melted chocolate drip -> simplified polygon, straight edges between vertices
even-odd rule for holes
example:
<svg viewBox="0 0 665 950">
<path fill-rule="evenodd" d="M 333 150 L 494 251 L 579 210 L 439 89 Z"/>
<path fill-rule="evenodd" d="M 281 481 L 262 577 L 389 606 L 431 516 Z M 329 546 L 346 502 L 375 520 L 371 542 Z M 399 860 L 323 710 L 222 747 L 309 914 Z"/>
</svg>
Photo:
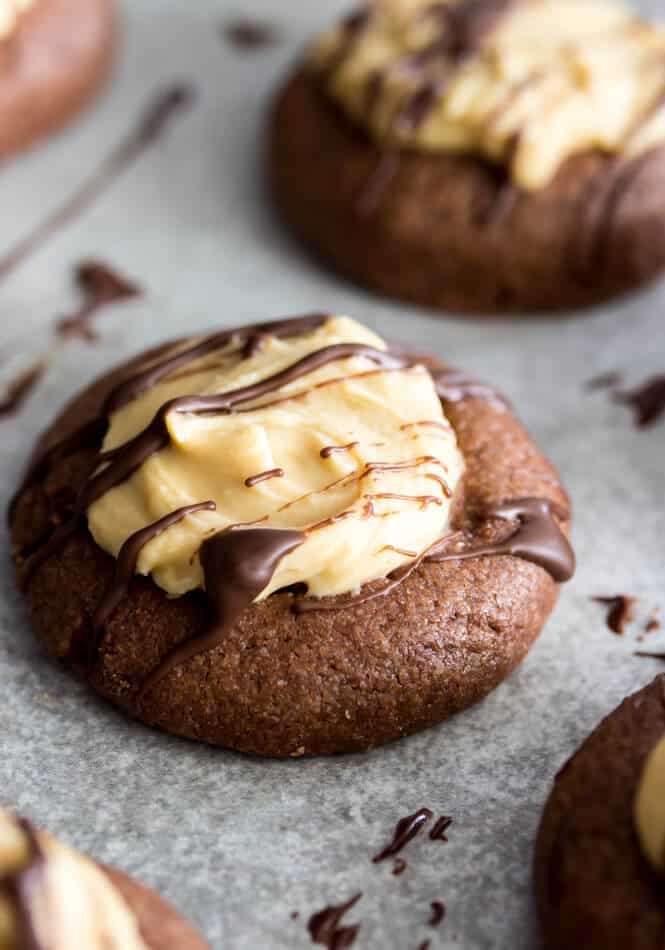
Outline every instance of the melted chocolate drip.
<svg viewBox="0 0 665 950">
<path fill-rule="evenodd" d="M 40 360 L 20 373 L 7 386 L 4 396 L 0 401 L 0 418 L 13 415 L 20 410 L 27 399 L 43 377 L 48 367 L 48 360 Z"/>
<path fill-rule="evenodd" d="M 615 394 L 615 402 L 632 407 L 635 414 L 635 423 L 640 428 L 649 426 L 658 421 L 665 412 L 665 374 L 655 376 L 647 381 L 641 386 L 633 390 Z"/>
<path fill-rule="evenodd" d="M 18 921 L 19 945 L 22 950 L 49 950 L 40 940 L 35 927 L 32 911 L 34 896 L 43 886 L 45 857 L 35 830 L 29 821 L 18 818 L 18 824 L 22 833 L 26 836 L 29 848 L 29 859 L 26 866 L 0 879 L 0 893 L 5 892 L 16 909 Z"/>
<path fill-rule="evenodd" d="M 84 261 L 76 268 L 75 279 L 84 296 L 83 303 L 76 313 L 59 321 L 56 328 L 58 334 L 65 337 L 78 336 L 88 341 L 94 341 L 97 337 L 92 321 L 97 312 L 107 305 L 139 296 L 142 292 L 137 285 L 123 277 L 101 261 Z"/>
<path fill-rule="evenodd" d="M 440 901 L 436 900 L 431 902 L 431 915 L 427 923 L 432 927 L 438 927 L 443 920 L 446 912 L 445 905 Z"/>
<path fill-rule="evenodd" d="M 447 843 L 448 839 L 446 833 L 453 822 L 453 817 L 442 815 L 437 820 L 429 833 L 429 839 L 440 841 Z"/>
<path fill-rule="evenodd" d="M 321 944 L 329 950 L 345 950 L 355 942 L 359 929 L 359 925 L 340 926 L 344 915 L 363 897 L 360 891 L 348 901 L 340 905 L 330 905 L 311 916 L 307 926 L 313 943 Z"/>
<path fill-rule="evenodd" d="M 206 593 L 211 613 L 211 623 L 201 635 L 175 648 L 147 678 L 141 689 L 142 695 L 157 683 L 173 668 L 222 642 L 240 615 L 268 585 L 282 558 L 302 544 L 306 537 L 304 533 L 296 531 L 254 528 L 246 530 L 225 531 L 213 536 L 204 542 L 200 550 L 200 558 L 204 573 Z"/>
<path fill-rule="evenodd" d="M 619 635 L 623 635 L 625 632 L 626 625 L 634 619 L 637 598 L 624 595 L 618 595 L 614 596 L 598 596 L 591 598 L 597 603 L 604 605 L 608 608 L 606 620 L 607 625 L 610 630 Z"/>
<path fill-rule="evenodd" d="M 117 556 L 113 581 L 96 610 L 93 619 L 93 630 L 97 635 L 102 631 L 117 607 L 127 594 L 136 569 L 138 559 L 144 547 L 156 537 L 191 514 L 205 510 L 215 510 L 216 506 L 213 500 L 182 507 L 170 513 L 151 524 L 129 536 L 122 546 Z"/>
<path fill-rule="evenodd" d="M 245 486 L 250 488 L 267 480 L 275 478 L 283 477 L 285 473 L 283 468 L 273 468 L 273 469 L 265 471 L 249 477 L 244 480 Z"/>
<path fill-rule="evenodd" d="M 405 816 L 397 822 L 393 835 L 392 841 L 380 852 L 372 858 L 373 863 L 378 863 L 399 853 L 421 830 L 424 826 L 433 816 L 431 810 L 427 808 L 422 808 L 412 814 Z"/>
<path fill-rule="evenodd" d="M 257 21 L 243 19 L 226 23 L 221 30 L 223 38 L 233 47 L 243 52 L 254 52 L 276 44 L 279 40 L 279 35 L 272 25 Z"/>
<path fill-rule="evenodd" d="M 69 224 L 84 211 L 149 147 L 159 140 L 166 131 L 169 123 L 180 112 L 192 105 L 194 98 L 193 86 L 177 83 L 160 92 L 149 104 L 130 133 L 111 152 L 87 180 L 62 204 L 42 221 L 29 235 L 22 239 L 0 258 L 0 280 L 6 277 L 53 236 Z"/>
</svg>

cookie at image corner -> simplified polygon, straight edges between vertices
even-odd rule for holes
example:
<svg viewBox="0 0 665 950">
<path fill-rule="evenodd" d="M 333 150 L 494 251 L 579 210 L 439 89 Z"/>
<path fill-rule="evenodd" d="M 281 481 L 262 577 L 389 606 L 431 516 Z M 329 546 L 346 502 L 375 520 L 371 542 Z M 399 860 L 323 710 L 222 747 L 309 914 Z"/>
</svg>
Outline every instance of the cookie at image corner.
<svg viewBox="0 0 665 950">
<path fill-rule="evenodd" d="M 84 107 L 108 76 L 116 44 L 116 16 L 114 0 L 0 0 L 0 159 L 4 159 L 60 128 Z"/>
<path fill-rule="evenodd" d="M 155 893 L 120 871 L 98 864 L 35 827 L 29 822 L 0 809 L 0 950 L 69 950 L 73 947 L 83 947 L 87 950 L 209 950 L 209 944 L 176 910 Z"/>
<path fill-rule="evenodd" d="M 662 950 L 665 923 L 665 675 L 658 676 L 651 684 L 628 698 L 602 722 L 559 773 L 544 812 L 538 836 L 535 861 L 535 877 L 540 917 L 547 950 L 568 950 L 573 947 L 603 950 Z"/>
<path fill-rule="evenodd" d="M 138 719 L 175 734 L 266 756 L 299 756 L 363 750 L 432 725 L 486 696 L 521 662 L 554 607 L 560 584 L 572 575 L 575 559 L 567 539 L 571 507 L 557 474 L 524 430 L 509 405 L 493 388 L 428 356 L 393 347 L 349 317 L 312 314 L 169 343 L 104 376 L 75 399 L 41 438 L 10 511 L 13 555 L 33 623 L 48 651 L 84 676 L 94 689 Z"/>
<path fill-rule="evenodd" d="M 637 17 L 631 8 L 609 0 L 496 0 L 387 0 L 361 7 L 317 40 L 277 96 L 269 129 L 268 173 L 279 212 L 294 234 L 345 275 L 388 295 L 446 311 L 480 313 L 558 310 L 598 304 L 650 281 L 665 270 L 665 30 Z"/>
</svg>

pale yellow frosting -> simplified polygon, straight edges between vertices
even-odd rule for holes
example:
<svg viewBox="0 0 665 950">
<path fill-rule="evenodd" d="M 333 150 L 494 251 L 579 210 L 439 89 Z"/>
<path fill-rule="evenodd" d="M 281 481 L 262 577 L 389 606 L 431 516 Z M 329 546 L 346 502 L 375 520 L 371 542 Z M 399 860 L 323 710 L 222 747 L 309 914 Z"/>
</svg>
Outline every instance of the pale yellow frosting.
<svg viewBox="0 0 665 950">
<path fill-rule="evenodd" d="M 131 478 L 112 489 L 88 509 L 89 526 L 97 543 L 114 557 L 130 535 L 184 505 L 213 500 L 217 510 L 194 513 L 150 541 L 143 549 L 136 567 L 174 597 L 205 585 L 198 553 L 204 539 L 237 523 L 305 531 L 306 541 L 282 559 L 271 581 L 257 600 L 284 586 L 305 582 L 311 596 L 321 597 L 353 591 L 411 561 L 450 530 L 450 499 L 464 467 L 454 432 L 446 420 L 430 374 L 422 365 L 403 370 L 381 369 L 366 356 L 355 356 L 330 363 L 229 414 L 203 415 L 169 414 L 167 421 L 171 444 L 149 458 Z M 313 332 L 286 339 L 269 338 L 261 351 L 248 358 L 240 357 L 241 340 L 173 374 L 113 415 L 104 445 L 106 451 L 126 442 L 146 426 L 163 403 L 179 395 L 218 394 L 271 376 L 311 353 L 338 343 L 359 343 L 385 350 L 384 341 L 348 317 L 333 317 Z M 247 478 L 278 468 L 285 473 L 248 487 Z M 324 458 L 321 451 L 329 446 L 349 446 Z M 397 470 L 374 468 L 372 463 L 397 464 Z"/>
<path fill-rule="evenodd" d="M 101 870 L 88 859 L 39 831 L 38 838 L 45 859 L 37 879 L 40 884 L 31 891 L 29 911 L 31 924 L 41 945 L 55 950 L 148 950 L 141 937 L 135 917 L 124 900 Z M 27 836 L 11 816 L 0 809 L 0 950 L 22 950 L 19 940 L 17 909 L 11 897 L 2 891 L 2 879 L 21 871 L 30 863 L 31 855 Z"/>
<path fill-rule="evenodd" d="M 613 0 L 517 0 L 485 36 L 480 49 L 455 64 L 448 55 L 436 58 L 423 70 L 409 68 L 409 57 L 429 46 L 446 31 L 441 17 L 434 14 L 431 0 L 373 0 L 371 18 L 350 40 L 343 27 L 334 28 L 318 42 L 310 57 L 314 68 L 321 72 L 329 92 L 355 121 L 364 125 L 381 144 L 433 152 L 472 153 L 509 167 L 513 180 L 524 189 L 537 189 L 549 183 L 565 159 L 590 148 L 633 156 L 665 140 L 665 30 L 638 18 L 629 8 Z M 403 120 L 413 96 L 427 82 L 438 84 L 438 94 L 422 122 L 413 124 Z M 385 78 L 373 104 L 368 106 L 368 90 L 377 70 Z M 346 55 L 339 55 L 343 44 L 348 44 Z M 464 0 L 448 0 L 453 7 Z"/>
<path fill-rule="evenodd" d="M 652 750 L 645 764 L 640 781 L 634 807 L 636 827 L 643 851 L 654 868 L 660 872 L 665 871 L 665 737 L 663 737 Z"/>
<path fill-rule="evenodd" d="M 25 12 L 28 8 L 34 5 L 39 0 L 0 0 L 0 41 L 7 38 L 14 32 L 18 25 L 21 14 Z"/>
</svg>

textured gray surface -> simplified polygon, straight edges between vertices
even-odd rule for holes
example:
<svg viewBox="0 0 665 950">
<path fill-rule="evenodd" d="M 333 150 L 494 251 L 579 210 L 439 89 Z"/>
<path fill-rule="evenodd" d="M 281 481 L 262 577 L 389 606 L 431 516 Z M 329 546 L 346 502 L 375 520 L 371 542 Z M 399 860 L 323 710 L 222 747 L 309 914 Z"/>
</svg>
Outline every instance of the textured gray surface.
<svg viewBox="0 0 665 950">
<path fill-rule="evenodd" d="M 214 948 L 294 948 L 310 946 L 304 925 L 310 912 L 362 889 L 366 895 L 351 918 L 363 921 L 357 947 L 413 948 L 430 935 L 433 948 L 525 950 L 538 946 L 530 881 L 531 854 L 536 823 L 554 773 L 601 716 L 658 672 L 658 664 L 631 657 L 636 635 L 620 640 L 609 633 L 590 594 L 627 592 L 641 597 L 642 620 L 663 594 L 665 425 L 637 432 L 626 409 L 612 405 L 606 393 L 584 393 L 582 383 L 598 372 L 619 368 L 631 383 L 665 370 L 664 285 L 592 314 L 514 321 L 444 319 L 375 298 L 318 269 L 286 239 L 266 209 L 260 175 L 261 128 L 269 92 L 305 36 L 343 5 L 339 3 L 294 4 L 286 0 L 255 0 L 252 11 L 279 24 L 284 43 L 252 55 L 231 51 L 218 40 L 218 22 L 250 6 L 215 0 L 142 0 L 125 7 L 125 44 L 114 81 L 96 108 L 63 136 L 0 171 L 0 251 L 54 207 L 124 132 L 154 87 L 175 77 L 193 78 L 201 89 L 197 108 L 174 124 L 165 142 L 145 155 L 94 207 L 0 286 L 0 375 L 44 348 L 54 319 L 75 305 L 69 268 L 84 256 L 99 255 L 145 285 L 146 298 L 102 313 L 98 346 L 72 342 L 62 349 L 46 379 L 16 418 L 1 421 L 0 502 L 4 508 L 37 433 L 67 397 L 108 365 L 163 337 L 201 328 L 314 309 L 350 312 L 389 336 L 429 344 L 447 358 L 493 381 L 510 394 L 531 430 L 564 473 L 576 507 L 575 539 L 580 565 L 544 635 L 520 671 L 480 706 L 441 727 L 369 755 L 287 763 L 257 761 L 161 736 L 126 720 L 41 656 L 29 631 L 5 556 L 0 576 L 1 800 L 91 853 L 157 886 L 203 927 Z M 409 870 L 398 878 L 368 862 L 399 816 L 424 804 L 456 817 L 447 846 L 417 839 L 408 850 Z M 431 899 L 444 899 L 449 914 L 438 932 L 425 926 Z"/>
</svg>

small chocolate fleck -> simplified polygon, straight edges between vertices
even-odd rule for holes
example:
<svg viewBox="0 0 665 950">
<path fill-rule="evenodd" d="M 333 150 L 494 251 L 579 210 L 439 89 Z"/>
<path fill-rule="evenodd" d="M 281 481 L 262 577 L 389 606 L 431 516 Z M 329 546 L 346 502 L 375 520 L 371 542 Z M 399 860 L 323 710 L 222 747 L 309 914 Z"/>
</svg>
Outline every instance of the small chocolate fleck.
<svg viewBox="0 0 665 950">
<path fill-rule="evenodd" d="M 48 367 L 48 361 L 40 360 L 21 372 L 8 384 L 4 395 L 0 400 L 0 417 L 7 417 L 18 412 L 35 387 L 42 378 Z"/>
<path fill-rule="evenodd" d="M 290 915 L 290 916 L 292 920 L 296 920 L 298 919 L 300 915 L 299 911 L 292 911 Z"/>
<path fill-rule="evenodd" d="M 635 414 L 635 423 L 638 428 L 643 428 L 649 426 L 658 421 L 665 411 L 665 374 L 654 376 L 638 387 L 632 390 L 616 393 L 614 398 L 617 403 L 631 407 Z"/>
<path fill-rule="evenodd" d="M 313 943 L 318 943 L 324 946 L 329 950 L 345 950 L 354 943 L 360 926 L 359 924 L 344 926 L 340 926 L 343 917 L 362 897 L 363 893 L 359 892 L 348 901 L 340 905 L 330 905 L 311 916 L 307 926 Z"/>
<path fill-rule="evenodd" d="M 431 902 L 431 914 L 427 924 L 432 927 L 438 927 L 444 918 L 446 911 L 445 905 L 440 901 L 436 900 Z"/>
<path fill-rule="evenodd" d="M 236 49 L 245 52 L 254 52 L 267 47 L 275 45 L 279 40 L 278 31 L 271 25 L 267 23 L 248 19 L 239 19 L 234 21 L 230 21 L 222 25 L 221 32 L 223 38 Z"/>
<path fill-rule="evenodd" d="M 444 842 L 449 842 L 446 833 L 453 822 L 453 818 L 450 816 L 443 815 L 439 817 L 430 831 L 429 836 L 430 840 L 438 840 Z"/>
<path fill-rule="evenodd" d="M 393 876 L 400 876 L 407 869 L 408 865 L 406 860 L 398 857 L 394 861 L 392 871 Z"/>
<path fill-rule="evenodd" d="M 588 380 L 585 384 L 585 389 L 592 391 L 604 389 L 613 389 L 619 386 L 622 382 L 622 374 L 617 371 L 609 371 L 598 375 Z"/>
<path fill-rule="evenodd" d="M 614 596 L 597 596 L 592 598 L 592 600 L 608 608 L 607 613 L 606 621 L 608 628 L 618 635 L 622 635 L 625 633 L 626 625 L 634 619 L 635 609 L 637 598 L 624 595 L 618 595 Z"/>
<path fill-rule="evenodd" d="M 380 852 L 372 858 L 373 863 L 378 863 L 399 853 L 420 831 L 432 817 L 432 811 L 427 808 L 422 808 L 411 815 L 406 816 L 398 821 L 395 827 L 392 841 Z"/>
</svg>

